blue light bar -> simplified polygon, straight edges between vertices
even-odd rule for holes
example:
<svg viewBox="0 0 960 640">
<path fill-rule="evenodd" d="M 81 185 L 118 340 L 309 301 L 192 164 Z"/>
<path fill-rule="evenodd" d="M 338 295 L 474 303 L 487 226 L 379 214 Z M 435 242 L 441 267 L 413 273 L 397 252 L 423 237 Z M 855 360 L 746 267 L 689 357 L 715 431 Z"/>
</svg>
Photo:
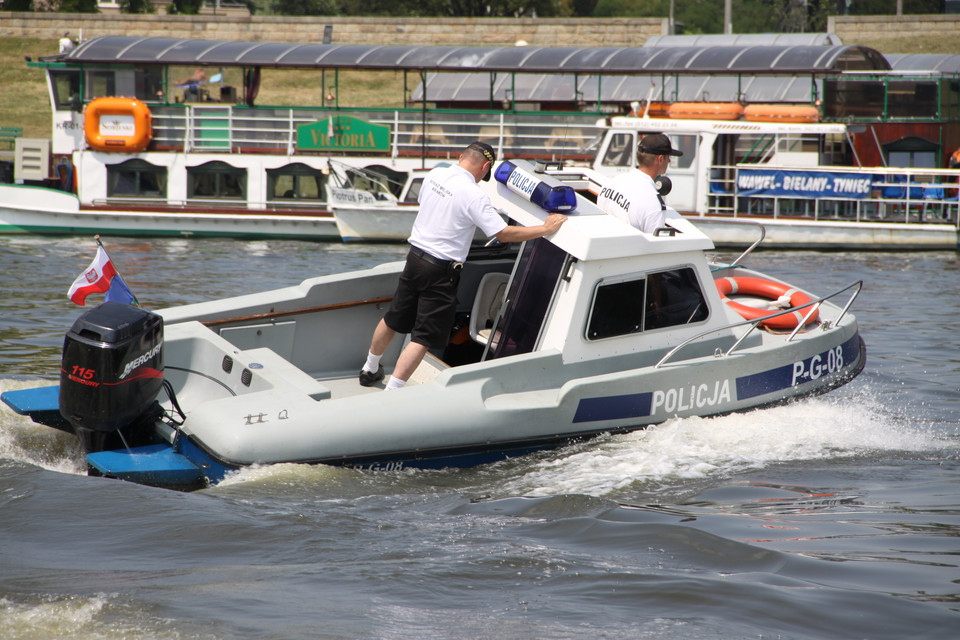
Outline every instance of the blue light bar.
<svg viewBox="0 0 960 640">
<path fill-rule="evenodd" d="M 542 174 L 538 174 L 518 166 L 513 161 L 504 161 L 496 168 L 495 175 L 496 180 L 506 186 L 512 191 L 549 212 L 564 212 L 571 211 L 576 208 L 576 194 L 572 187 L 564 184 L 555 178 Z"/>
</svg>

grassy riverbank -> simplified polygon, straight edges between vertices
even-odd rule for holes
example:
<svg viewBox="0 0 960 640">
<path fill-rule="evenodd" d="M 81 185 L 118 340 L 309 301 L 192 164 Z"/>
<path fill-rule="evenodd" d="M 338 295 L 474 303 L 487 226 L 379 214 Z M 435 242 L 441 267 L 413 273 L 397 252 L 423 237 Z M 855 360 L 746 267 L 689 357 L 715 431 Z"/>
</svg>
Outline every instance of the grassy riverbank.
<svg viewBox="0 0 960 640">
<path fill-rule="evenodd" d="M 273 70 L 263 76 L 264 80 L 257 99 L 257 104 L 303 106 L 321 104 L 324 91 L 337 93 L 340 107 L 358 106 L 394 108 L 403 106 L 404 78 L 403 73 L 387 72 L 341 72 L 336 83 L 333 72 L 322 73 L 317 71 Z M 44 70 L 27 66 L 25 55 L 34 59 L 57 52 L 56 39 L 19 38 L 9 37 L 0 39 L 0 126 L 22 126 L 26 137 L 50 138 L 51 116 Z M 957 46 L 954 38 L 930 38 L 921 40 L 901 38 L 882 41 L 859 43 L 886 53 L 957 53 Z M 227 69 L 225 76 L 226 83 L 241 86 L 239 70 Z M 171 78 L 189 77 L 192 68 L 178 67 L 171 70 Z M 407 78 L 408 90 L 415 88 L 420 78 L 411 73 Z"/>
</svg>

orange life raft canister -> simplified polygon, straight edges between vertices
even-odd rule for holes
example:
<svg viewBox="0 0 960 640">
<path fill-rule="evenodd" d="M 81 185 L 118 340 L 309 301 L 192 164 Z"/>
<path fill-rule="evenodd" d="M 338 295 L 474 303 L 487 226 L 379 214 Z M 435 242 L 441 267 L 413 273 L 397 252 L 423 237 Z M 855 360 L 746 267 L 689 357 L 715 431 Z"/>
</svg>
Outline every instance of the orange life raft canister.
<svg viewBox="0 0 960 640">
<path fill-rule="evenodd" d="M 94 150 L 132 153 L 142 151 L 148 146 L 151 136 L 151 115 L 148 107 L 142 102 L 134 98 L 105 97 L 96 99 L 87 105 L 84 124 L 84 131 L 87 144 Z"/>
<path fill-rule="evenodd" d="M 756 122 L 812 123 L 818 122 L 820 116 L 819 111 L 815 106 L 764 104 L 753 104 L 745 107 L 743 113 L 745 120 Z"/>
<path fill-rule="evenodd" d="M 675 119 L 696 119 L 719 120 L 738 120 L 743 113 L 743 107 L 738 103 L 681 102 L 671 104 L 668 110 L 669 117 Z"/>
<path fill-rule="evenodd" d="M 759 278 L 741 277 L 725 277 L 714 280 L 722 300 L 746 320 L 756 320 L 779 312 L 780 310 L 761 309 L 731 300 L 725 296 L 736 293 L 761 297 L 776 301 L 785 296 L 789 298 L 790 307 L 798 307 L 813 301 L 808 295 L 799 290 L 780 283 Z M 810 311 L 810 307 L 763 320 L 759 322 L 760 326 L 776 329 L 793 329 L 800 325 L 804 318 Z M 814 322 L 820 317 L 818 308 L 808 317 L 806 325 Z"/>
</svg>

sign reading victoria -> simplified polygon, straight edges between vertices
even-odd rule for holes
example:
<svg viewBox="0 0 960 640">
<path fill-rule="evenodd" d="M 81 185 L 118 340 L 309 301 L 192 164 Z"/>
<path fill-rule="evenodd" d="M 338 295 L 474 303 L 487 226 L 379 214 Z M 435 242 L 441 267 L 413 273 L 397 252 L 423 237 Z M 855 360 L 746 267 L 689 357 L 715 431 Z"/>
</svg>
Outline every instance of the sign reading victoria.
<svg viewBox="0 0 960 640">
<path fill-rule="evenodd" d="M 390 128 L 385 125 L 377 125 L 351 116 L 337 115 L 313 123 L 297 126 L 297 150 L 351 152 L 388 152 L 390 145 Z"/>
</svg>

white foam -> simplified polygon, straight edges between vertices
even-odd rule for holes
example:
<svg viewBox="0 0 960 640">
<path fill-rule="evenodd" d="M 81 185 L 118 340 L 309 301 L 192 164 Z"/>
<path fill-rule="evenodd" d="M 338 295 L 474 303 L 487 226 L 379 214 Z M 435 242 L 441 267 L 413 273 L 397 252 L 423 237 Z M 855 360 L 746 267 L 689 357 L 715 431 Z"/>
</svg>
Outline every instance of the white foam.
<svg viewBox="0 0 960 640">
<path fill-rule="evenodd" d="M 74 436 L 52 428 L 35 423 L 29 418 L 17 414 L 4 403 L 0 402 L 0 458 L 29 463 L 49 470 L 67 473 L 86 474 L 86 465 L 78 439 Z M 48 381 L 26 381 L 6 379 L 0 379 L 0 393 L 7 391 L 48 386 Z"/>
<path fill-rule="evenodd" d="M 90 638 L 107 637 L 92 633 L 94 622 L 107 603 L 104 597 L 84 597 L 66 596 L 58 598 L 46 597 L 42 601 L 31 603 L 15 603 L 6 598 L 0 598 L 0 616 L 3 620 L 2 626 L 9 635 L 5 637 L 24 638 Z"/>
<path fill-rule="evenodd" d="M 720 476 L 782 462 L 857 456 L 879 451 L 918 451 L 942 448 L 945 443 L 931 432 L 904 427 L 903 423 L 880 413 L 873 407 L 855 402 L 834 403 L 826 399 L 813 399 L 790 405 L 719 417 L 675 419 L 645 430 L 617 436 L 608 436 L 582 445 L 573 454 L 568 447 L 505 486 L 506 493 L 536 496 L 576 493 L 600 496 L 607 495 L 638 481 L 662 482 Z"/>
</svg>

